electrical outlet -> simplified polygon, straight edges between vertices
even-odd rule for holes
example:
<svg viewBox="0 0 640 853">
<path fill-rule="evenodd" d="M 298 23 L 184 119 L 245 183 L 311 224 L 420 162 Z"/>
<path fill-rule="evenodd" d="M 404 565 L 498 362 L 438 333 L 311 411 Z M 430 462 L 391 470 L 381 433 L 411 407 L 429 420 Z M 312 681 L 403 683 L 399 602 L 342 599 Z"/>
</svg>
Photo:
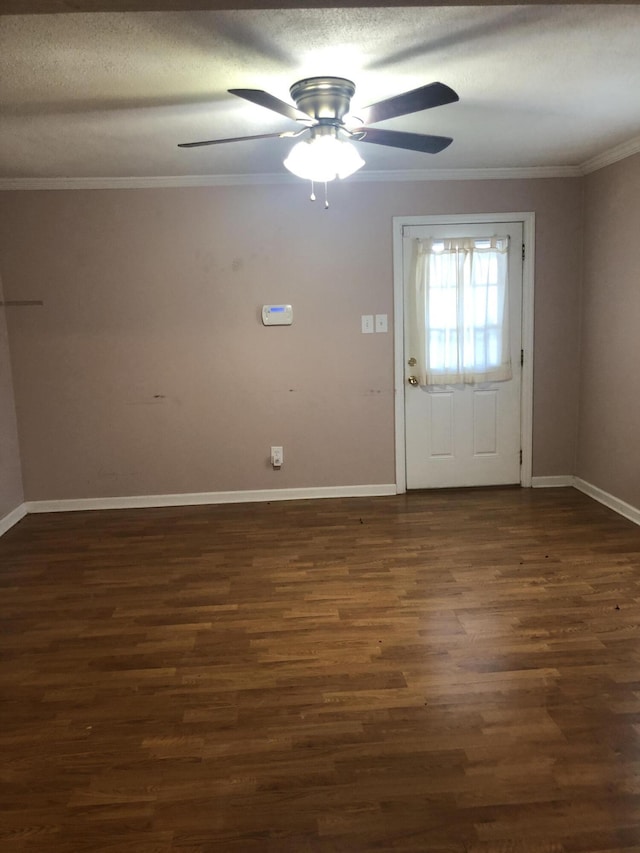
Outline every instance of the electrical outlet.
<svg viewBox="0 0 640 853">
<path fill-rule="evenodd" d="M 271 463 L 273 468 L 280 468 L 283 463 L 283 447 L 279 446 L 271 446 Z"/>
</svg>

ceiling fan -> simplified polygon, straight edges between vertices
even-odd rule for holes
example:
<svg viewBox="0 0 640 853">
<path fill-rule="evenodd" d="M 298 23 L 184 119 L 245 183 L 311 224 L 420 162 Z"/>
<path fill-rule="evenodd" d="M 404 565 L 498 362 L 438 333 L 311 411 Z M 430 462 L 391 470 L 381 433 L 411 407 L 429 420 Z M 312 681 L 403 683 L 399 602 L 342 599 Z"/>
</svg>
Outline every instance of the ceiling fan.
<svg viewBox="0 0 640 853">
<path fill-rule="evenodd" d="M 445 84 L 434 82 L 375 103 L 358 111 L 353 117 L 349 115 L 351 99 L 355 92 L 355 84 L 348 79 L 328 76 L 302 79 L 291 86 L 290 93 L 296 107 L 262 90 L 254 89 L 229 89 L 229 93 L 271 110 L 300 124 L 300 128 L 296 130 L 185 143 L 177 147 L 188 148 L 259 139 L 306 137 L 293 148 L 283 165 L 295 174 L 313 181 L 325 181 L 346 177 L 365 163 L 350 142 L 363 142 L 428 153 L 438 153 L 451 144 L 452 138 L 448 137 L 373 128 L 367 125 L 454 102 L 459 100 L 458 94 Z"/>
</svg>

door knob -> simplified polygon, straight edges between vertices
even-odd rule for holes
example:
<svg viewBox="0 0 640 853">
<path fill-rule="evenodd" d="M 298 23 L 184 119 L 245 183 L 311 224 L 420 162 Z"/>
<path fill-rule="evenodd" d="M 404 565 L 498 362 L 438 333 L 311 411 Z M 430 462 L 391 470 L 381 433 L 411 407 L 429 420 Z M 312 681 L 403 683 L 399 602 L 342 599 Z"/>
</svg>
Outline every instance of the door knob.
<svg viewBox="0 0 640 853">
<path fill-rule="evenodd" d="M 414 375 L 408 377 L 408 383 L 413 386 L 418 386 L 419 384 L 419 380 Z"/>
</svg>

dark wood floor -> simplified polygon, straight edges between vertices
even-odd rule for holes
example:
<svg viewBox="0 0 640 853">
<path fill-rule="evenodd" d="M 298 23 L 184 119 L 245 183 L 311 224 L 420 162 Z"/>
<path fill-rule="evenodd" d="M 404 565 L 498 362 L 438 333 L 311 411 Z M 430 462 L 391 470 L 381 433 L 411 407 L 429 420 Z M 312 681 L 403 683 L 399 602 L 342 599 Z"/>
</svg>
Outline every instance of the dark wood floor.
<svg viewBox="0 0 640 853">
<path fill-rule="evenodd" d="M 548 490 L 498 489 L 414 494 L 399 497 L 29 516 L 0 539 L 2 637 L 0 747 L 0 849 L 4 853 L 209 853 L 213 851 L 416 851 L 522 853 L 550 851 L 640 851 L 640 529 L 572 489 Z"/>
</svg>

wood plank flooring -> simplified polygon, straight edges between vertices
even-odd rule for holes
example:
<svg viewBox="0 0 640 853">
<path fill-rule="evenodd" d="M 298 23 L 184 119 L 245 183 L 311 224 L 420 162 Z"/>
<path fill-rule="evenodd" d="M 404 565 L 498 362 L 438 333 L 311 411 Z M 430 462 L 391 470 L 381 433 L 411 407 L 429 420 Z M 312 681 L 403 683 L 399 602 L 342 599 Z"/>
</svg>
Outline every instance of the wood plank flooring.
<svg viewBox="0 0 640 853">
<path fill-rule="evenodd" d="M 0 540 L 1 663 L 0 774 L 0 850 L 4 853 L 161 853 L 363 851 L 479 853 L 604 853 L 640 851 L 640 529 L 572 489 L 542 490 L 499 489 L 424 493 L 378 498 L 28 516 Z"/>
</svg>

